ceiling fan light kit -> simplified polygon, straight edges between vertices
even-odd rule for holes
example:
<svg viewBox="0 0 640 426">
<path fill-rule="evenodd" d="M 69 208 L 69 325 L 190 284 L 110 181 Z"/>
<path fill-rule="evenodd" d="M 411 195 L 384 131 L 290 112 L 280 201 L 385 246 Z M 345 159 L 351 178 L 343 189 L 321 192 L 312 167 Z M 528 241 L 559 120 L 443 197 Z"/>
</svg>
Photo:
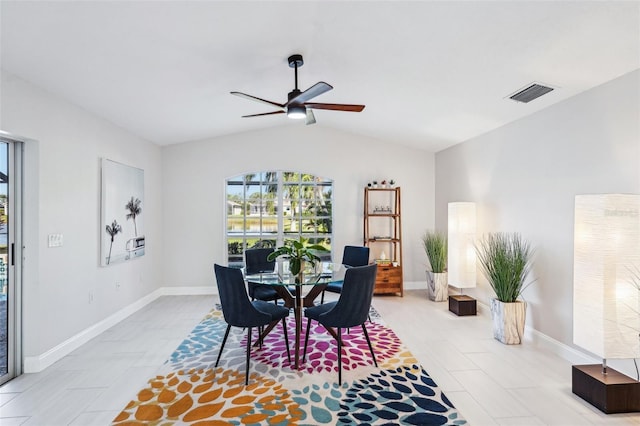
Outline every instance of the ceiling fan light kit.
<svg viewBox="0 0 640 426">
<path fill-rule="evenodd" d="M 301 105 L 290 105 L 287 109 L 287 116 L 292 119 L 301 119 L 306 118 L 307 113 L 305 107 Z"/>
<path fill-rule="evenodd" d="M 278 110 L 265 113 L 246 115 L 242 118 L 281 114 L 286 113 L 289 118 L 294 119 L 301 119 L 306 118 L 305 123 L 308 125 L 316 122 L 312 109 L 323 109 L 327 110 L 359 112 L 365 108 L 365 105 L 345 104 L 330 104 L 326 103 L 306 102 L 334 88 L 330 85 L 321 81 L 304 91 L 298 90 L 298 67 L 302 66 L 304 62 L 301 54 L 293 54 L 288 59 L 289 67 L 294 68 L 295 80 L 295 86 L 293 90 L 288 93 L 288 102 L 281 104 L 263 99 L 240 92 L 229 92 L 233 95 L 265 104 L 278 108 Z"/>
</svg>

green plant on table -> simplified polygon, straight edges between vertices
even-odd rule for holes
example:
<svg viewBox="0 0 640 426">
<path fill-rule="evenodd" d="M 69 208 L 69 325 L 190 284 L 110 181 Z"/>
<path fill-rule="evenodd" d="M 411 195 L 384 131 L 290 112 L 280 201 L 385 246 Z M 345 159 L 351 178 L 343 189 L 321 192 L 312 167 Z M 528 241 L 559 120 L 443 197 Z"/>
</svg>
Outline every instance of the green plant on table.
<svg viewBox="0 0 640 426">
<path fill-rule="evenodd" d="M 433 273 L 442 273 L 446 271 L 447 265 L 447 237 L 440 233 L 433 231 L 427 231 L 422 238 L 423 245 Z"/>
<path fill-rule="evenodd" d="M 495 293 L 498 300 L 505 303 L 515 302 L 522 292 L 530 283 L 526 285 L 526 279 L 531 269 L 533 252 L 529 243 L 522 239 L 518 233 L 490 233 L 478 242 L 476 250 L 482 271 Z"/>
<path fill-rule="evenodd" d="M 323 246 L 319 244 L 309 244 L 307 240 L 302 237 L 298 240 L 286 240 L 283 246 L 275 248 L 275 251 L 270 254 L 267 259 L 271 261 L 281 256 L 286 256 L 289 262 L 289 270 L 292 275 L 299 276 L 299 275 L 303 269 L 304 262 L 308 262 L 313 266 L 315 266 L 317 262 L 321 261 L 320 257 L 315 252 L 328 252 L 328 250 Z"/>
</svg>

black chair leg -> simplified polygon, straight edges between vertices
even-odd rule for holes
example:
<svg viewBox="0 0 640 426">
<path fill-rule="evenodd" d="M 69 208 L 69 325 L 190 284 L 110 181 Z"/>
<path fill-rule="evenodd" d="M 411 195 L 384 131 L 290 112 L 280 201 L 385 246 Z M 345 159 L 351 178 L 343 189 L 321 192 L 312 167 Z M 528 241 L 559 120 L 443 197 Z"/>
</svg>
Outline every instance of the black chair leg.
<svg viewBox="0 0 640 426">
<path fill-rule="evenodd" d="M 217 367 L 219 363 L 220 358 L 226 342 L 230 331 L 231 327 L 232 326 L 228 325 L 223 339 L 221 347 L 219 351 L 215 365 L 215 367 Z"/>
<path fill-rule="evenodd" d="M 286 319 L 284 318 L 283 317 L 282 322 L 284 335 L 287 353 L 289 364 L 291 364 L 290 351 L 289 347 L 288 332 L 287 334 Z"/>
<path fill-rule="evenodd" d="M 249 368 L 251 347 L 251 335 L 252 329 L 250 326 L 248 329 L 247 337 L 246 358 L 246 370 L 245 381 L 245 385 L 248 385 L 249 372 Z"/>
<path fill-rule="evenodd" d="M 321 302 L 319 303 L 324 304 L 325 291 L 322 291 L 321 296 Z"/>
<path fill-rule="evenodd" d="M 342 346 L 341 332 L 341 328 L 338 328 L 338 337 L 337 341 L 338 345 L 338 357 L 339 377 L 339 385 L 343 384 L 342 383 L 341 376 L 342 356 L 341 352 Z"/>
<path fill-rule="evenodd" d="M 377 367 L 378 367 L 376 359 L 372 346 L 367 330 L 364 324 L 362 324 L 362 328 L 368 344 L 372 357 L 374 361 L 374 365 Z"/>
<path fill-rule="evenodd" d="M 311 320 L 309 317 L 307 321 L 307 326 L 305 336 L 305 343 L 303 353 L 302 361 L 303 363 L 305 362 L 307 347 L 310 330 Z"/>
</svg>

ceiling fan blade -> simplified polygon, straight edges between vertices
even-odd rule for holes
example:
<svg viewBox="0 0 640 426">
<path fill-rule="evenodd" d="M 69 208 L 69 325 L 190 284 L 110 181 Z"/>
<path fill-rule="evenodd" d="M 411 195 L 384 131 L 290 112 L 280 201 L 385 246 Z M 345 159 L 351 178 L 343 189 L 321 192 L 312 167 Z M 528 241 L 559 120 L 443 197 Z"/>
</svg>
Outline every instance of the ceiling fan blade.
<svg viewBox="0 0 640 426">
<path fill-rule="evenodd" d="M 318 82 L 303 92 L 291 99 L 284 105 L 293 104 L 299 104 L 303 103 L 332 89 L 332 86 L 324 82 Z"/>
<path fill-rule="evenodd" d="M 308 108 L 320 109 L 331 110 L 344 111 L 357 112 L 361 112 L 365 107 L 365 105 L 345 104 L 339 104 L 317 103 L 305 103 L 304 105 Z"/>
<path fill-rule="evenodd" d="M 286 112 L 284 111 L 272 111 L 274 112 L 261 113 L 257 114 L 247 115 L 242 116 L 242 118 L 253 117 L 263 116 L 270 115 L 279 114 L 283 114 Z"/>
<path fill-rule="evenodd" d="M 233 95 L 241 97 L 247 99 L 263 103 L 280 108 L 284 110 L 284 106 L 285 105 L 263 99 L 250 95 L 241 92 L 237 92 L 233 91 L 235 92 L 229 92 Z"/>
<path fill-rule="evenodd" d="M 316 121 L 315 117 L 311 108 L 306 108 L 306 117 L 305 124 L 308 125 L 315 124 L 316 122 Z"/>
</svg>

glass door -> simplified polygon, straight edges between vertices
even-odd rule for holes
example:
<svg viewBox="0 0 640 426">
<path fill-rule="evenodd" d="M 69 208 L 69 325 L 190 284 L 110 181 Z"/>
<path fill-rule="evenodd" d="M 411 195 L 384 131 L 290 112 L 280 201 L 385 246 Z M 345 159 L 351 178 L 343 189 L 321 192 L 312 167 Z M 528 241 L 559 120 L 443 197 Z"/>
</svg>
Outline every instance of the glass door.
<svg viewBox="0 0 640 426">
<path fill-rule="evenodd" d="M 0 384 L 4 383 L 21 373 L 20 361 L 19 328 L 19 290 L 16 269 L 15 255 L 21 251 L 14 248 L 19 246 L 16 242 L 17 235 L 16 231 L 19 227 L 19 206 L 21 202 L 19 189 L 20 180 L 19 175 L 16 171 L 15 165 L 21 163 L 16 159 L 20 156 L 22 144 L 0 136 Z"/>
</svg>

